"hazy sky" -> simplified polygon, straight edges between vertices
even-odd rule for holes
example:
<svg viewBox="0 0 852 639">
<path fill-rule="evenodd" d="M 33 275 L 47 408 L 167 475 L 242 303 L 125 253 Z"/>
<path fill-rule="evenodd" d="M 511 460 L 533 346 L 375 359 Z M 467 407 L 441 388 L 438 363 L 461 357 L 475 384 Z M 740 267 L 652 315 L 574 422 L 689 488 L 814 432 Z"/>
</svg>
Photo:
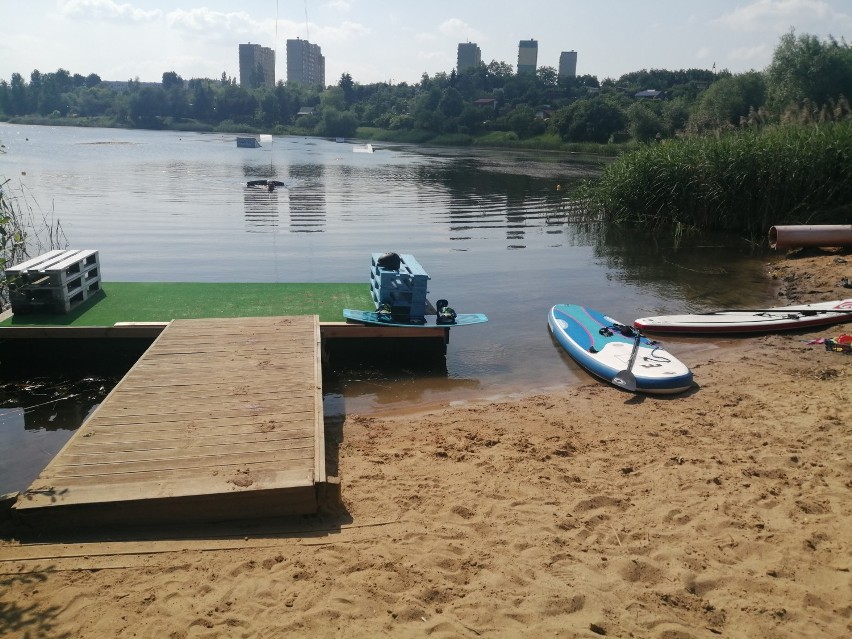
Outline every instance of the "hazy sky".
<svg viewBox="0 0 852 639">
<path fill-rule="evenodd" d="M 458 42 L 477 42 L 485 63 L 495 60 L 516 66 L 519 39 L 538 40 L 538 66 L 558 67 L 560 51 L 578 51 L 577 73 L 607 78 L 642 69 L 718 68 L 737 72 L 765 69 L 781 36 L 792 28 L 798 33 L 852 39 L 852 0 L 538 0 L 520 3 L 516 0 L 239 0 L 0 0 L 3 29 L 0 39 L 0 79 L 9 80 L 16 71 L 29 81 L 31 71 L 53 72 L 60 68 L 84 75 L 95 73 L 105 80 L 161 81 L 163 72 L 174 71 L 185 79 L 196 77 L 220 78 L 223 72 L 238 78 L 238 44 L 250 42 L 276 49 L 276 79 L 286 80 L 286 39 L 299 37 L 319 45 L 326 59 L 326 84 L 335 84 L 347 71 L 357 83 L 418 81 L 423 73 L 449 72 L 455 67 Z"/>
</svg>

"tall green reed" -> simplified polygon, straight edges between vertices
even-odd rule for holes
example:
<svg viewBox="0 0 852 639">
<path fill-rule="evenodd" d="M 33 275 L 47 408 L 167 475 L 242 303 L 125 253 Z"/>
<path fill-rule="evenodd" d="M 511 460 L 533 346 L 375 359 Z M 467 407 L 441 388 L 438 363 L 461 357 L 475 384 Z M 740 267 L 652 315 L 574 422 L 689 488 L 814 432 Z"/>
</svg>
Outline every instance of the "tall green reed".
<svg viewBox="0 0 852 639">
<path fill-rule="evenodd" d="M 9 303 L 9 290 L 5 269 L 21 262 L 35 254 L 48 250 L 67 247 L 67 239 L 59 221 L 38 209 L 31 206 L 23 190 L 18 194 L 12 192 L 8 178 L 0 184 L 0 311 L 5 310 Z"/>
<path fill-rule="evenodd" d="M 780 224 L 852 223 L 852 121 L 803 126 L 793 125 L 735 131 L 714 137 L 688 138 L 648 145 L 624 155 L 605 168 L 599 180 L 585 183 L 578 191 L 579 200 L 591 211 L 601 215 L 604 222 L 640 224 L 655 228 L 668 227 L 676 234 L 688 229 L 696 231 L 709 230 L 735 233 L 751 239 L 764 238 L 769 227 Z"/>
</svg>

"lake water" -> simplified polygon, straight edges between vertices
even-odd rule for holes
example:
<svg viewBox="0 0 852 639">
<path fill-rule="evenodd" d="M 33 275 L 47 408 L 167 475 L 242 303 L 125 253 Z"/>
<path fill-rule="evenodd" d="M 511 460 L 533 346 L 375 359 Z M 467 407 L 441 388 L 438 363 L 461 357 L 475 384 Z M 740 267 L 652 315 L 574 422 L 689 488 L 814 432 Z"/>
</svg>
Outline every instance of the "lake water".
<svg viewBox="0 0 852 639">
<path fill-rule="evenodd" d="M 330 415 L 359 413 L 475 398 L 502 397 L 589 380 L 550 339 L 546 324 L 547 309 L 559 302 L 587 304 L 627 323 L 638 316 L 767 303 L 772 298 L 762 258 L 707 237 L 679 250 L 668 236 L 597 230 L 579 220 L 568 195 L 572 183 L 597 174 L 600 164 L 587 157 L 543 152 L 456 150 L 376 144 L 374 153 L 354 153 L 352 144 L 313 138 L 277 137 L 259 149 L 236 148 L 235 135 L 0 125 L 0 181 L 10 179 L 5 188 L 40 215 L 60 222 L 70 248 L 98 249 L 104 281 L 292 282 L 368 282 L 370 253 L 390 251 L 414 254 L 430 275 L 429 299 L 446 298 L 457 311 L 488 314 L 488 324 L 452 329 L 445 371 L 377 370 L 369 365 L 335 372 L 325 383 L 325 412 Z M 73 428 L 54 427 L 59 401 L 45 417 L 23 418 L 23 407 L 7 406 L 0 415 L 0 494 L 14 481 L 4 475 L 7 457 L 16 455 L 16 442 L 34 441 L 48 461 Z M 698 339 L 666 339 L 666 346 L 689 365 L 689 353 L 702 345 Z M 271 193 L 245 187 L 246 180 L 278 179 L 287 185 Z"/>
</svg>

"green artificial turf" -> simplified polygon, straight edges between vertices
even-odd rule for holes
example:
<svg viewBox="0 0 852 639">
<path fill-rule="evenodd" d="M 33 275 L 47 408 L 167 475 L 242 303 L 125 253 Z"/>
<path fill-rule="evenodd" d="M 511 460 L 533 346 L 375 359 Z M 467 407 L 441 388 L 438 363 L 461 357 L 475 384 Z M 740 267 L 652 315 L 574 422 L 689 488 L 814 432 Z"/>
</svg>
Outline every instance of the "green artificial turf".
<svg viewBox="0 0 852 639">
<path fill-rule="evenodd" d="M 35 314 L 15 315 L 1 322 L 0 326 L 46 325 L 51 326 L 110 326 L 118 322 L 146 322 L 169 321 L 173 319 L 299 315 L 319 315 L 320 321 L 343 321 L 342 310 L 346 308 L 369 310 L 374 308 L 368 285 L 328 283 L 309 284 L 289 283 L 142 283 L 108 282 L 102 284 L 102 292 L 75 308 L 68 314 Z"/>
</svg>

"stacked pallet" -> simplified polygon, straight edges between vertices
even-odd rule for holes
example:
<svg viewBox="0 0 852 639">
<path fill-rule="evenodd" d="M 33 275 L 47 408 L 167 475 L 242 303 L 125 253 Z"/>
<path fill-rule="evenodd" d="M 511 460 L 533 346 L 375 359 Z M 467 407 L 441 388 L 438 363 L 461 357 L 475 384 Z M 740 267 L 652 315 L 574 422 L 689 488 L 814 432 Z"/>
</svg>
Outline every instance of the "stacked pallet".
<svg viewBox="0 0 852 639">
<path fill-rule="evenodd" d="M 80 304 L 101 291 L 101 280 L 98 250 L 53 250 L 37 257 L 6 269 L 5 271 L 13 313 L 20 314 L 36 312 L 67 313 Z"/>
<path fill-rule="evenodd" d="M 426 315 L 427 301 L 427 283 L 430 278 L 426 272 L 413 256 L 408 254 L 399 254 L 399 268 L 389 268 L 384 265 L 383 254 L 375 253 L 372 256 L 370 280 L 371 293 L 377 309 L 386 303 L 390 308 L 391 313 L 396 317 L 411 319 L 421 319 Z"/>
</svg>

